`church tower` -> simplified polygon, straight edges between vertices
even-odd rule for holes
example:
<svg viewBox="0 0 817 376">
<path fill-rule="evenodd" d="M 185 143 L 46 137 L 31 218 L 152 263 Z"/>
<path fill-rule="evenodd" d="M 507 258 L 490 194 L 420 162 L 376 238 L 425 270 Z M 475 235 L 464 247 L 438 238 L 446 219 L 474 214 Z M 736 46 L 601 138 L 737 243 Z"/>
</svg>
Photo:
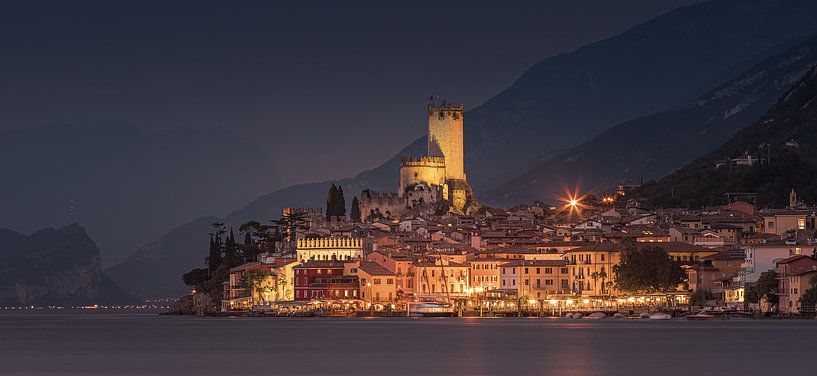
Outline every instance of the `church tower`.
<svg viewBox="0 0 817 376">
<path fill-rule="evenodd" d="M 466 180 L 464 169 L 463 152 L 463 104 L 455 105 L 445 102 L 438 106 L 432 102 L 428 106 L 428 155 L 434 157 L 444 157 L 445 161 L 445 170 L 447 179 L 459 180 Z"/>
</svg>

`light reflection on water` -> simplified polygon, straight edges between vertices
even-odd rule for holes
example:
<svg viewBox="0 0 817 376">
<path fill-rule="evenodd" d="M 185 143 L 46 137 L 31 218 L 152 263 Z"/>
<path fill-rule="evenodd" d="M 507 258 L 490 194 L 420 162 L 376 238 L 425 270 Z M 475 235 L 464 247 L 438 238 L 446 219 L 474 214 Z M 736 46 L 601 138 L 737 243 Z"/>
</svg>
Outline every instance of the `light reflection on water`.
<svg viewBox="0 0 817 376">
<path fill-rule="evenodd" d="M 227 318 L 204 318 L 127 314 L 16 313 L 0 315 L 0 374 L 92 374 L 100 375 L 171 374 L 323 375 L 328 374 L 352 375 L 481 374 L 636 375 L 745 374 L 775 373 L 780 370 L 811 372 L 810 354 L 817 339 L 817 321 L 690 321 L 526 319 L 429 319 L 385 318 L 369 319 Z"/>
</svg>

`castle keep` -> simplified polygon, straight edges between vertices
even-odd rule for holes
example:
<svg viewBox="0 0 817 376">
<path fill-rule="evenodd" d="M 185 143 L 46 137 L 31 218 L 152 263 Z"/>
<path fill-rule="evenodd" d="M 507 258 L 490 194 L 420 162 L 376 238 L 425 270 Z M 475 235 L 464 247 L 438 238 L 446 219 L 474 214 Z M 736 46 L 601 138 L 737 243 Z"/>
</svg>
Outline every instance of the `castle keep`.
<svg viewBox="0 0 817 376">
<path fill-rule="evenodd" d="M 471 214 L 478 208 L 478 204 L 467 181 L 464 169 L 463 134 L 463 104 L 455 105 L 444 101 L 440 104 L 431 103 L 427 106 L 428 126 L 428 135 L 427 154 L 423 156 L 402 157 L 399 174 L 399 184 L 397 193 L 362 191 L 359 203 L 363 219 L 373 218 L 397 219 L 408 210 L 418 205 L 447 203 L 449 211 L 459 214 Z"/>
<path fill-rule="evenodd" d="M 407 158 L 401 158 L 400 179 L 398 190 L 398 196 L 403 197 L 409 195 L 419 186 L 426 186 L 432 191 L 437 191 L 435 198 L 448 202 L 451 211 L 460 214 L 467 214 L 476 209 L 477 204 L 472 191 L 467 182 L 464 170 L 463 133 L 463 104 L 455 105 L 450 103 L 442 102 L 439 106 L 434 103 L 430 103 L 427 108 L 428 122 L 428 149 L 427 156 Z"/>
</svg>

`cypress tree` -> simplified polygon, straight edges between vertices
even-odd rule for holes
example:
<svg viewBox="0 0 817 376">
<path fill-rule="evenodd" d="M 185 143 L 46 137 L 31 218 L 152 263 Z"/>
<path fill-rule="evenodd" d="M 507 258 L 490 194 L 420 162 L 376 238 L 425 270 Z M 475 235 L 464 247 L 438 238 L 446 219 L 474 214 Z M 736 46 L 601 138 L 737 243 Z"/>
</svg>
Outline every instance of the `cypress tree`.
<svg viewBox="0 0 817 376">
<path fill-rule="evenodd" d="M 327 221 L 331 220 L 331 217 L 335 216 L 335 201 L 337 194 L 337 188 L 333 183 L 329 190 L 327 195 L 326 206 L 326 215 Z"/>
<path fill-rule="evenodd" d="M 211 273 L 215 271 L 223 262 L 221 246 L 220 242 L 217 242 L 211 234 L 210 241 L 210 248 L 208 256 L 206 259 L 208 266 L 208 271 Z"/>
<path fill-rule="evenodd" d="M 359 202 L 357 196 L 354 196 L 352 202 L 350 212 L 350 217 L 353 222 L 357 223 L 361 222 L 361 212 L 359 206 Z"/>
<path fill-rule="evenodd" d="M 336 195 L 334 202 L 334 208 L 333 215 L 338 217 L 345 218 L 346 214 L 346 210 L 344 194 L 341 186 L 337 186 Z"/>
</svg>

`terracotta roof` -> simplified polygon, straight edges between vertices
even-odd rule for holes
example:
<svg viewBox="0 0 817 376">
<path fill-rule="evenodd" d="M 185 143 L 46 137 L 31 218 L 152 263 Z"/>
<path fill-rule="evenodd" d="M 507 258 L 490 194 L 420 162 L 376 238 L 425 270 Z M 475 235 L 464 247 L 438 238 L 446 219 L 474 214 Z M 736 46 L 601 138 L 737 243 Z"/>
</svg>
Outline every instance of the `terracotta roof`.
<svg viewBox="0 0 817 376">
<path fill-rule="evenodd" d="M 502 265 L 500 266 L 535 266 L 558 267 L 567 265 L 567 260 L 561 259 L 559 260 L 515 260 Z"/>
<path fill-rule="evenodd" d="M 307 268 L 343 268 L 344 264 L 343 262 L 327 260 L 310 260 L 302 264 L 295 266 L 294 268 L 302 269 Z"/>
<path fill-rule="evenodd" d="M 385 267 L 375 262 L 370 261 L 366 261 L 359 264 L 358 269 L 363 271 L 370 275 L 394 275 L 394 273 Z"/>
</svg>

